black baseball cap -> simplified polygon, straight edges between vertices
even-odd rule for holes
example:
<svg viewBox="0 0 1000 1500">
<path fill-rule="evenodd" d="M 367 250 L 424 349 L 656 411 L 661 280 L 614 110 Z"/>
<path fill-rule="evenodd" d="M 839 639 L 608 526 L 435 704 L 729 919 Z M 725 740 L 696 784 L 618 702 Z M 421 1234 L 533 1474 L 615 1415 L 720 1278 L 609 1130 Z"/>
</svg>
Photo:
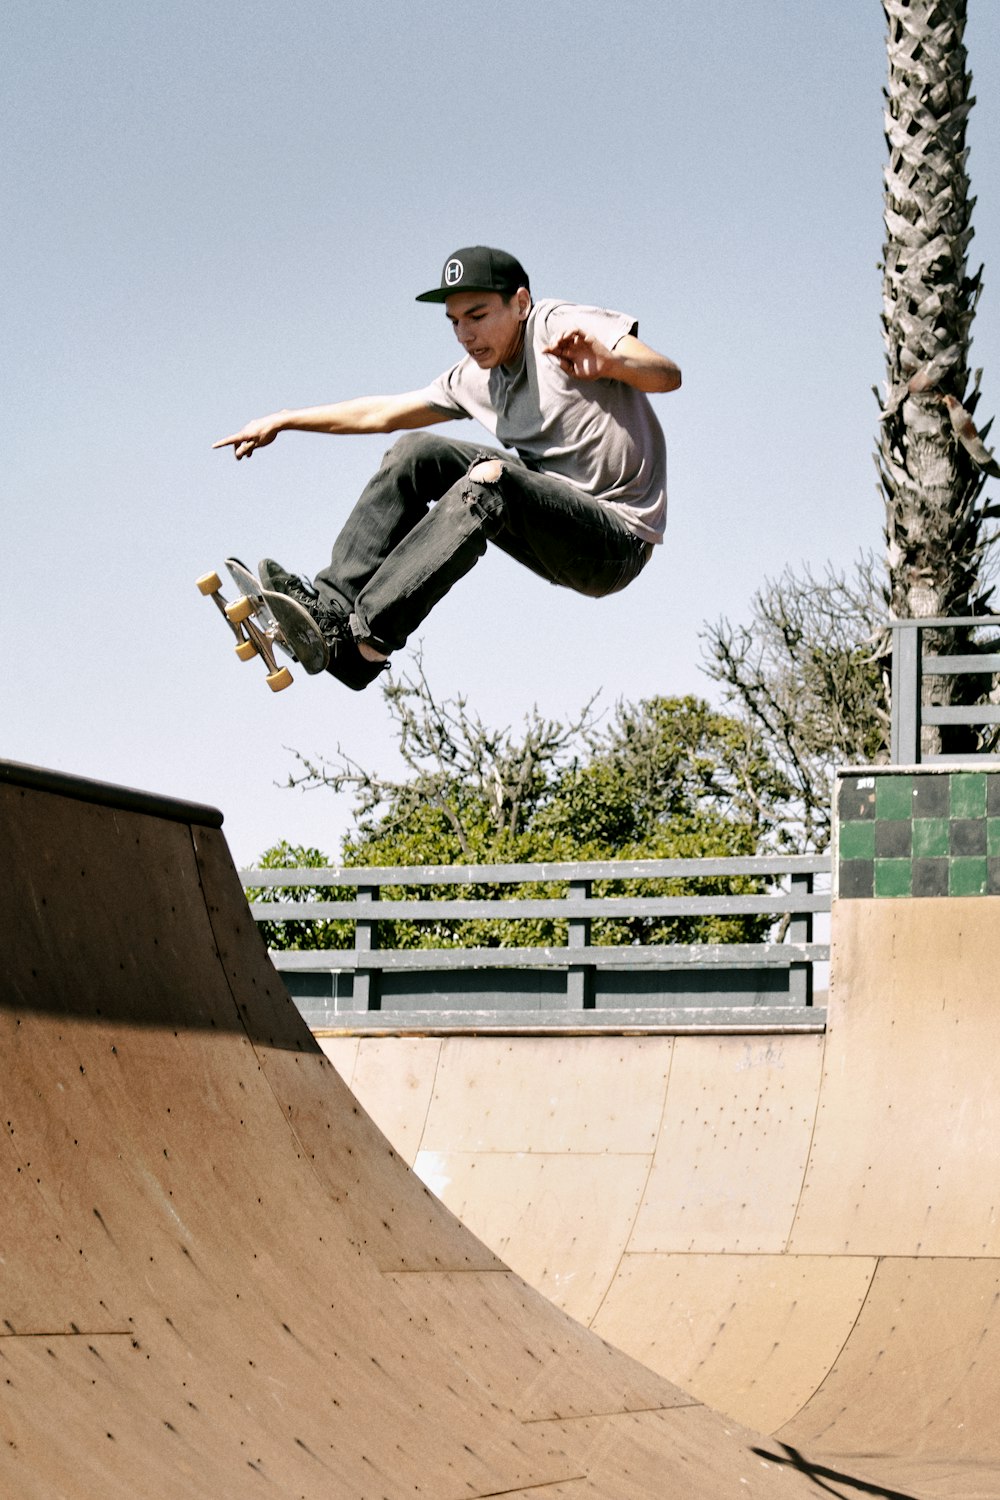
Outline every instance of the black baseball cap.
<svg viewBox="0 0 1000 1500">
<path fill-rule="evenodd" d="M 499 249 L 483 246 L 472 246 L 457 250 L 447 259 L 442 270 L 440 285 L 418 296 L 417 301 L 442 303 L 453 293 L 473 290 L 482 291 L 496 291 L 508 297 L 522 286 L 530 291 L 529 279 L 524 269 L 516 258 Z"/>
</svg>

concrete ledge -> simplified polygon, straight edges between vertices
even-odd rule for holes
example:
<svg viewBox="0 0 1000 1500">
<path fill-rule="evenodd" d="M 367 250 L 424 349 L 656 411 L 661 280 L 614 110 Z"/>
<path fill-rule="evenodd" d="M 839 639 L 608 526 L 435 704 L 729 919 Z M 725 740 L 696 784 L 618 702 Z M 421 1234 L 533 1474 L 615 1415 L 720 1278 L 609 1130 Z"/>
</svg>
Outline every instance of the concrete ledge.
<svg viewBox="0 0 1000 1500">
<path fill-rule="evenodd" d="M 460 1035 L 559 1035 L 766 1034 L 817 1034 L 826 1030 L 826 1009 L 786 1006 L 745 1006 L 731 1007 L 569 1011 L 552 1009 L 516 1013 L 497 1011 L 318 1011 L 306 1012 L 303 1016 L 315 1036 Z"/>
</svg>

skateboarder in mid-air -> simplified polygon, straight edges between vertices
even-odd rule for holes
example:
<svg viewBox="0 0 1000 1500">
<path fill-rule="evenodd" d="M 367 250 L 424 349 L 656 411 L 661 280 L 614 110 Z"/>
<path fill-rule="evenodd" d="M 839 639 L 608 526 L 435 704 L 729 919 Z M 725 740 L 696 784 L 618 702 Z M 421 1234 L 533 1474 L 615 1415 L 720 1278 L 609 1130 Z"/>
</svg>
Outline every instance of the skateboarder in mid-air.
<svg viewBox="0 0 1000 1500">
<path fill-rule="evenodd" d="M 328 670 L 354 690 L 368 686 L 437 602 L 482 556 L 489 541 L 551 582 L 596 598 L 623 589 L 641 572 L 663 535 L 666 505 L 666 453 L 663 433 L 645 393 L 674 391 L 682 384 L 679 367 L 638 339 L 635 319 L 620 313 L 558 300 L 532 301 L 528 276 L 516 258 L 498 249 L 476 246 L 457 250 L 445 263 L 439 285 L 416 300 L 443 304 L 464 356 L 429 386 L 405 394 L 355 399 L 262 417 L 215 444 L 245 459 L 287 429 L 339 434 L 403 432 L 360 497 L 335 541 L 330 564 L 311 581 L 265 558 L 258 571 L 276 616 L 283 598 L 308 611 L 327 645 L 323 658 L 303 661 L 308 671 Z M 440 422 L 473 416 L 511 453 L 422 431 Z"/>
</svg>

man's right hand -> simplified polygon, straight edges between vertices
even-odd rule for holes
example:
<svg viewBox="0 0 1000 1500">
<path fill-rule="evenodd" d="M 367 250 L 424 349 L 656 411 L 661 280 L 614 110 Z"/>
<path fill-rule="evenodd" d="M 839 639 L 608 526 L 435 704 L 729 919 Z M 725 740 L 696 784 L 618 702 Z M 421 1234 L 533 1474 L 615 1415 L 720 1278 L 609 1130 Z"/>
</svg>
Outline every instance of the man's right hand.
<svg viewBox="0 0 1000 1500">
<path fill-rule="evenodd" d="M 271 444 L 282 429 L 280 414 L 254 420 L 247 424 L 238 432 L 214 443 L 212 447 L 216 449 L 232 445 L 237 460 L 251 456 L 256 449 Z"/>
<path fill-rule="evenodd" d="M 237 459 L 251 456 L 256 449 L 268 445 L 282 431 L 301 431 L 331 434 L 359 434 L 382 433 L 420 428 L 451 420 L 454 414 L 427 405 L 424 392 L 418 391 L 399 395 L 364 397 L 333 404 L 300 409 L 286 409 L 249 423 L 238 432 L 214 443 L 213 448 L 233 447 Z"/>
</svg>

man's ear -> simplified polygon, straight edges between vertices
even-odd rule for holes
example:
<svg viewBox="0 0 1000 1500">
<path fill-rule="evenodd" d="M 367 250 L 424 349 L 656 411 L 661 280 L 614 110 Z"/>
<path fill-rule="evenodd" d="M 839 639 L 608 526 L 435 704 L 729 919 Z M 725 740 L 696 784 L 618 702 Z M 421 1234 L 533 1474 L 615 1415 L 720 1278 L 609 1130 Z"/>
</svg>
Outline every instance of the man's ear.
<svg viewBox="0 0 1000 1500">
<path fill-rule="evenodd" d="M 531 295 L 527 288 L 522 287 L 518 289 L 515 295 L 518 306 L 518 315 L 520 321 L 526 321 L 531 308 Z"/>
</svg>

